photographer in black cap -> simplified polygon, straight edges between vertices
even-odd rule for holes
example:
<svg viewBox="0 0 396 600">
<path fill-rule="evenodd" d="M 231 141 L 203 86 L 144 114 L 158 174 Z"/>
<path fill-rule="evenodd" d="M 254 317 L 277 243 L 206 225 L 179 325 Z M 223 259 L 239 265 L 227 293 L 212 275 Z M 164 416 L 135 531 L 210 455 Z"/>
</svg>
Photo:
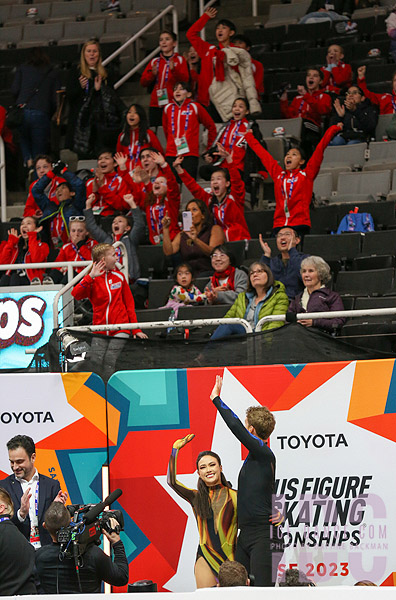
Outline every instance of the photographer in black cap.
<svg viewBox="0 0 396 600">
<path fill-rule="evenodd" d="M 60 529 L 69 527 L 71 519 L 70 514 L 66 507 L 59 502 L 53 502 L 45 513 L 44 526 L 52 538 L 52 545 L 41 547 L 36 553 L 36 566 L 42 589 L 45 594 L 68 593 L 100 593 L 102 580 L 114 586 L 125 586 L 128 581 L 128 565 L 123 543 L 120 538 L 119 534 L 114 531 L 109 533 L 103 529 L 103 533 L 111 543 L 114 555 L 114 562 L 94 543 L 88 545 L 79 557 L 77 569 L 73 557 L 64 556 L 61 562 L 60 557 L 60 545 L 57 540 L 57 534 Z M 116 528 L 117 523 L 116 519 L 110 518 L 111 527 Z"/>
</svg>

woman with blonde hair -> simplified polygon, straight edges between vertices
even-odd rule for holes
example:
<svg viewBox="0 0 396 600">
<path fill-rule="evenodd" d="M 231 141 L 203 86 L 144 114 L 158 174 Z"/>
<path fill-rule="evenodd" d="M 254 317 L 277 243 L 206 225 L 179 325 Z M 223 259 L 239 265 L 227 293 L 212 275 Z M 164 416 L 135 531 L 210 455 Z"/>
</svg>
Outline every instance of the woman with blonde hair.
<svg viewBox="0 0 396 600">
<path fill-rule="evenodd" d="M 78 66 L 71 70 L 66 87 L 66 98 L 69 104 L 68 130 L 67 130 L 65 146 L 73 150 L 82 158 L 95 158 L 102 147 L 115 148 L 118 135 L 122 127 L 124 113 L 126 108 L 113 89 L 111 78 L 102 63 L 101 49 L 97 39 L 90 39 L 85 42 L 82 47 Z"/>
</svg>

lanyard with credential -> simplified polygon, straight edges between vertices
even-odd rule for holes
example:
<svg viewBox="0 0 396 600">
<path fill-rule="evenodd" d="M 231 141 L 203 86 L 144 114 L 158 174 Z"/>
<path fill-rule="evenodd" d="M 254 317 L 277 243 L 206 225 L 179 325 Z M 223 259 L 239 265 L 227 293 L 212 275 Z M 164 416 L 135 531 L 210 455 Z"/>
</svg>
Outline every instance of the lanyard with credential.
<svg viewBox="0 0 396 600">
<path fill-rule="evenodd" d="M 289 192 L 287 195 L 287 176 L 285 173 L 282 177 L 282 192 L 284 199 L 284 210 L 286 218 L 286 220 L 288 220 L 290 216 L 289 208 L 288 205 L 292 196 L 294 184 L 297 178 L 298 177 L 293 175 L 293 176 L 290 182 Z"/>
<path fill-rule="evenodd" d="M 180 137 L 180 122 L 181 110 L 179 110 L 178 117 L 177 130 L 177 134 L 176 136 L 175 117 L 176 104 L 172 104 L 171 113 L 171 122 L 172 134 L 174 138 L 176 137 Z M 186 112 L 186 116 L 184 130 L 185 134 L 188 128 L 189 118 L 192 111 L 190 105 L 189 105 Z"/>
<path fill-rule="evenodd" d="M 131 134 L 129 149 L 129 155 L 130 159 L 133 163 L 134 164 L 140 154 L 141 145 L 139 141 L 136 145 L 136 151 L 137 152 L 133 153 L 133 149 L 135 148 L 135 131 L 132 131 Z M 132 138 L 132 133 L 133 133 L 133 141 Z"/>
<path fill-rule="evenodd" d="M 155 232 L 160 233 L 162 229 L 162 220 L 164 216 L 165 205 L 163 204 L 161 205 L 157 205 L 150 206 L 150 216 L 151 226 L 153 233 Z M 158 220 L 157 224 L 155 223 L 154 216 L 154 212 L 157 207 L 158 206 Z"/>
<path fill-rule="evenodd" d="M 391 95 L 391 100 L 393 107 L 393 112 L 396 113 L 396 103 L 395 99 L 393 95 Z"/>
<path fill-rule="evenodd" d="M 168 80 L 170 67 L 170 61 L 173 57 L 173 53 L 172 56 L 168 58 L 167 58 L 163 56 L 162 57 L 166 62 L 166 67 L 162 74 L 160 87 L 161 89 L 165 86 L 166 86 Z M 157 68 L 159 73 L 160 61 L 161 57 L 158 57 Z M 158 81 L 158 74 L 157 76 L 157 83 Z"/>
<path fill-rule="evenodd" d="M 113 191 L 115 189 L 115 185 L 114 187 L 113 184 L 118 177 L 118 176 L 117 172 L 114 177 L 113 177 L 111 181 L 108 185 L 108 189 L 111 191 Z"/>
<path fill-rule="evenodd" d="M 229 152 L 231 152 L 237 136 L 240 128 L 242 124 L 242 120 L 240 120 L 235 127 L 234 131 L 229 148 Z M 224 146 L 231 126 L 231 122 L 230 122 L 225 131 L 222 140 L 221 144 Z"/>
<path fill-rule="evenodd" d="M 35 513 L 38 518 L 38 506 L 39 488 L 39 481 L 37 481 L 36 489 L 35 494 L 35 501 L 34 499 L 35 505 Z"/>
</svg>

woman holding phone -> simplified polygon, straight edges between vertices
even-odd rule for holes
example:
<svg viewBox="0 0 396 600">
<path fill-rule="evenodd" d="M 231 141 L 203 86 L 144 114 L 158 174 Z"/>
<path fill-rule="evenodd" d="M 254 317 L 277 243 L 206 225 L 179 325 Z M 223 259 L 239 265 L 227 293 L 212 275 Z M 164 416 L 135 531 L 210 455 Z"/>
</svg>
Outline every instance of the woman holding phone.
<svg viewBox="0 0 396 600">
<path fill-rule="evenodd" d="M 163 230 L 163 251 L 166 256 L 172 256 L 175 262 L 188 261 L 193 268 L 195 276 L 208 274 L 209 276 L 213 271 L 210 256 L 216 246 L 224 243 L 225 239 L 224 233 L 222 229 L 219 225 L 213 225 L 213 221 L 208 208 L 202 200 L 198 199 L 194 199 L 189 201 L 183 214 L 183 231 L 179 233 L 171 240 L 169 228 L 171 220 L 167 212 L 162 220 Z M 191 213 L 190 219 L 186 213 Z"/>
</svg>

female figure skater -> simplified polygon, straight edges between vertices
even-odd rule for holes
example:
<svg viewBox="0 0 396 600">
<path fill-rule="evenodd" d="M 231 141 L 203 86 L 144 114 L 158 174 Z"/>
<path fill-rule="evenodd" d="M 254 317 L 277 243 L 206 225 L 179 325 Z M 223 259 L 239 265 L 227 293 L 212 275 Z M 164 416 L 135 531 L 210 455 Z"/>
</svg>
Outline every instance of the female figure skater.
<svg viewBox="0 0 396 600">
<path fill-rule="evenodd" d="M 237 500 L 237 492 L 233 490 L 223 474 L 220 457 L 212 451 L 204 451 L 198 454 L 196 464 L 199 477 L 197 490 L 189 489 L 176 480 L 176 466 L 178 451 L 194 438 L 194 434 L 190 434 L 174 442 L 169 462 L 167 483 L 176 491 L 176 493 L 191 504 L 196 518 L 199 532 L 199 545 L 194 569 L 197 588 L 212 587 L 216 585 L 220 565 L 227 559 L 234 560 L 234 553 L 237 530 L 236 508 Z"/>
</svg>

